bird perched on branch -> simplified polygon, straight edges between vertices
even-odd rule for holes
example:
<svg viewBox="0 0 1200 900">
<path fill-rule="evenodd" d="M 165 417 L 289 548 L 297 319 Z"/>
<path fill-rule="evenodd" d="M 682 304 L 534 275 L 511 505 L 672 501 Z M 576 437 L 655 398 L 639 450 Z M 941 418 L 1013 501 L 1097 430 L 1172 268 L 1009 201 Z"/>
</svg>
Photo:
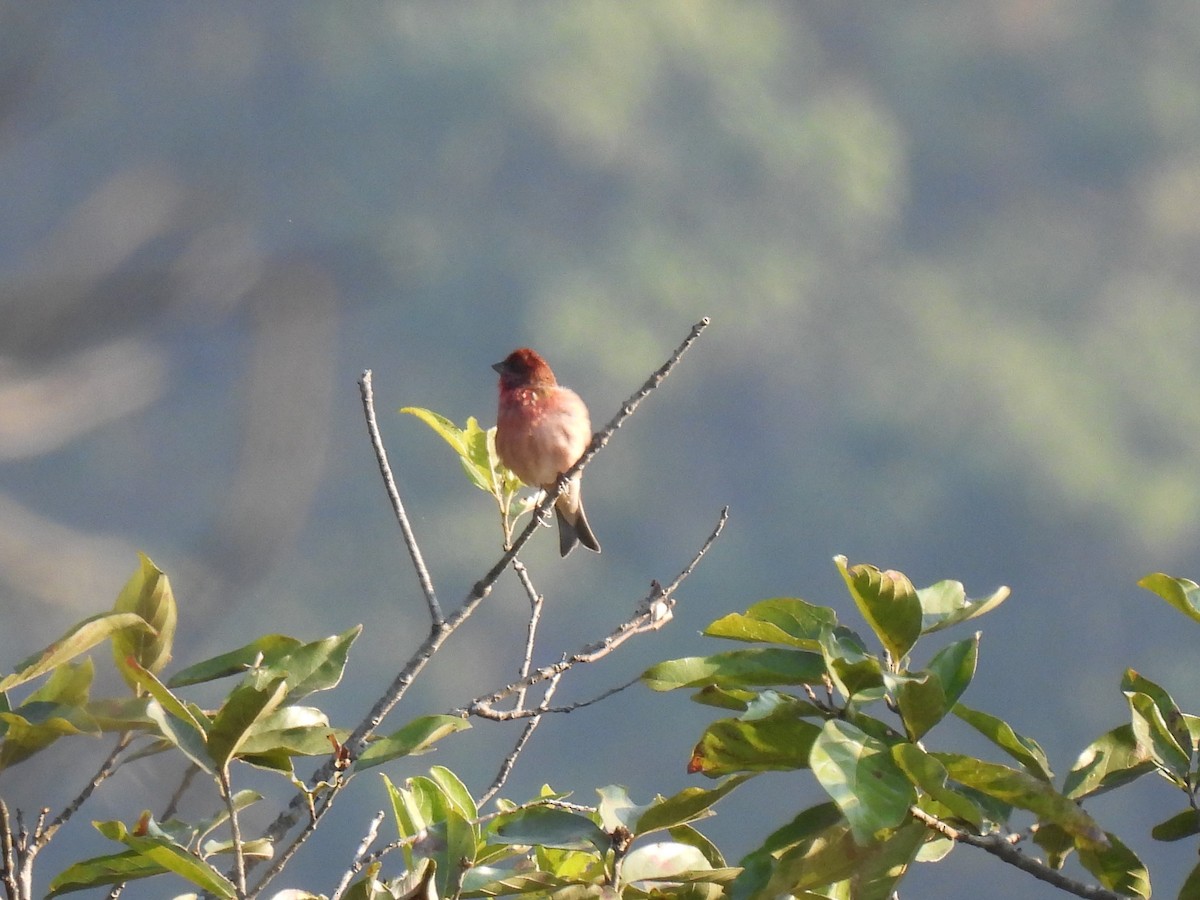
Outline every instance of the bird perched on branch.
<svg viewBox="0 0 1200 900">
<path fill-rule="evenodd" d="M 552 371 L 543 358 L 530 348 L 520 348 L 492 367 L 500 374 L 496 440 L 496 449 L 501 461 L 525 484 L 553 493 L 561 475 L 576 463 L 591 442 L 592 434 L 588 408 L 574 391 L 558 384 Z M 580 477 L 576 475 L 556 501 L 555 510 L 559 527 L 560 553 L 565 558 L 578 543 L 598 553 L 601 548 L 588 523 L 581 500 Z"/>
</svg>

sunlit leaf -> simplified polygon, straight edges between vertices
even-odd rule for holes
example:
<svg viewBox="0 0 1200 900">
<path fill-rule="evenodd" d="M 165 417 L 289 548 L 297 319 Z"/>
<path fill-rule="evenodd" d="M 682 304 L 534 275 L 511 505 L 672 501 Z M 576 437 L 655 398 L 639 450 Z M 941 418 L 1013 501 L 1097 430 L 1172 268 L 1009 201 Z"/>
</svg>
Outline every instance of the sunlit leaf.
<svg viewBox="0 0 1200 900">
<path fill-rule="evenodd" d="M 819 650 L 818 639 L 823 628 L 834 628 L 837 624 L 836 612 L 829 608 L 816 606 L 799 599 L 789 598 L 774 598 L 757 602 L 742 614 L 730 614 L 712 623 L 704 631 L 705 635 L 744 641 L 784 644 L 812 651 Z"/>
<path fill-rule="evenodd" d="M 1065 778 L 1063 793 L 1073 799 L 1080 799 L 1118 787 L 1154 770 L 1155 766 L 1148 748 L 1139 746 L 1131 725 L 1127 724 L 1113 729 L 1090 744 L 1080 755 Z"/>
<path fill-rule="evenodd" d="M 13 673 L 0 679 L 0 693 L 40 676 L 86 652 L 118 632 L 127 629 L 146 632 L 152 629 L 140 615 L 126 612 L 101 614 L 84 620 L 71 627 L 62 637 L 38 653 L 21 662 Z"/>
<path fill-rule="evenodd" d="M 1018 734 L 1004 721 L 987 713 L 967 707 L 959 702 L 953 709 L 955 715 L 982 734 L 1017 761 L 1030 773 L 1047 782 L 1051 782 L 1054 777 L 1045 752 L 1036 741 Z"/>
<path fill-rule="evenodd" d="M 980 830 L 983 820 L 982 812 L 971 800 L 956 791 L 948 785 L 948 773 L 940 762 L 913 743 L 900 743 L 889 748 L 897 765 L 913 784 L 948 810 L 950 815 L 969 824 L 976 830 Z"/>
<path fill-rule="evenodd" d="M 1026 772 L 959 754 L 936 753 L 930 754 L 945 767 L 951 779 L 1012 806 L 1031 811 L 1042 820 L 1058 824 L 1077 838 L 1080 847 L 1104 845 L 1106 839 L 1103 832 L 1092 818 L 1074 801 L 1058 793 L 1045 781 Z"/>
<path fill-rule="evenodd" d="M 691 872 L 711 869 L 711 865 L 699 850 L 690 846 L 673 842 L 657 842 L 638 846 L 622 860 L 621 879 L 628 884 L 646 880 L 666 880 Z"/>
<path fill-rule="evenodd" d="M 236 888 L 221 873 L 183 847 L 165 838 L 137 835 L 128 831 L 122 822 L 94 822 L 96 828 L 109 839 L 121 842 L 144 858 L 181 877 L 200 888 L 221 898 L 232 898 L 236 896 Z"/>
<path fill-rule="evenodd" d="M 877 656 L 868 653 L 860 638 L 850 629 L 840 626 L 836 628 L 823 630 L 820 636 L 819 644 L 826 669 L 836 688 L 847 700 L 855 698 L 861 701 L 881 698 L 885 691 L 883 664 Z"/>
<path fill-rule="evenodd" d="M 922 611 L 922 633 L 929 634 L 978 617 L 996 608 L 1010 596 L 1010 589 L 1005 586 L 998 587 L 989 597 L 978 600 L 969 599 L 961 582 L 946 580 L 917 591 Z"/>
<path fill-rule="evenodd" d="M 535 806 L 521 809 L 501 816 L 492 833 L 493 839 L 508 844 L 531 845 L 570 850 L 581 850 L 594 849 L 602 853 L 612 845 L 610 839 L 590 818 L 565 809 L 543 806 Z"/>
<path fill-rule="evenodd" d="M 394 733 L 370 744 L 359 757 L 354 766 L 356 771 L 361 771 L 402 756 L 418 754 L 426 751 L 436 742 L 447 735 L 471 728 L 470 723 L 462 717 L 445 715 L 427 715 L 411 721 Z"/>
<path fill-rule="evenodd" d="M 874 566 L 863 564 L 848 567 L 845 556 L 838 556 L 833 559 L 858 609 L 894 660 L 900 660 L 907 654 L 922 632 L 922 608 L 914 588 L 905 575 L 895 571 L 881 571 Z"/>
<path fill-rule="evenodd" d="M 766 648 L 734 651 L 703 657 L 690 657 L 662 662 L 646 670 L 640 678 L 651 690 L 662 691 L 688 687 L 702 687 L 710 684 L 725 688 L 739 688 L 783 684 L 819 683 L 825 673 L 825 663 L 820 655 L 808 651 Z"/>
<path fill-rule="evenodd" d="M 207 746 L 209 755 L 218 770 L 227 766 L 230 760 L 239 753 L 255 725 L 273 712 L 287 695 L 287 686 L 285 677 L 278 677 L 259 688 L 249 684 L 240 685 L 230 693 L 215 716 L 208 730 Z"/>
<path fill-rule="evenodd" d="M 273 681 L 278 677 L 286 677 L 288 702 L 295 702 L 313 693 L 333 688 L 340 682 L 346 663 L 350 647 L 362 630 L 362 625 L 357 625 L 341 634 L 332 636 L 297 647 L 255 672 L 260 682 L 257 687 L 261 689 L 265 683 Z"/>
<path fill-rule="evenodd" d="M 690 773 L 698 773 L 713 778 L 735 773 L 806 768 L 812 743 L 820 732 L 820 726 L 786 713 L 757 720 L 725 719 L 714 722 L 707 728 L 694 748 L 687 768 Z"/>
<path fill-rule="evenodd" d="M 176 673 L 166 684 L 171 688 L 206 682 L 233 675 L 244 675 L 250 668 L 270 665 L 302 645 L 302 641 L 280 634 L 269 634 L 239 648 L 198 663 Z"/>
<path fill-rule="evenodd" d="M 979 633 L 972 637 L 945 647 L 934 656 L 927 669 L 920 673 L 912 673 L 925 677 L 906 680 L 897 685 L 896 694 L 906 731 L 910 739 L 919 740 L 949 712 L 971 681 L 977 664 Z"/>
<path fill-rule="evenodd" d="M 1097 878 L 1103 886 L 1124 896 L 1150 898 L 1151 892 L 1149 873 L 1137 856 L 1113 834 L 1107 832 L 1105 845 L 1080 846 L 1078 853 L 1081 864 Z"/>
<path fill-rule="evenodd" d="M 918 799 L 912 785 L 893 759 L 889 747 L 846 721 L 832 720 L 825 723 L 813 744 L 810 755 L 810 765 L 817 780 L 839 807 L 849 824 L 856 842 L 864 846 L 882 829 L 896 827 L 908 817 L 908 810 Z"/>
<path fill-rule="evenodd" d="M 751 777 L 750 773 L 729 778 L 717 787 L 706 790 L 695 786 L 689 787 L 672 796 L 654 803 L 637 818 L 635 826 L 630 829 L 634 834 L 639 835 L 689 822 L 709 814 L 712 806 Z"/>
<path fill-rule="evenodd" d="M 176 602 L 167 576 L 143 553 L 139 553 L 139 568 L 130 578 L 119 594 L 113 609 L 113 613 L 134 613 L 149 623 L 150 629 L 122 630 L 114 633 L 112 643 L 114 662 L 130 687 L 140 688 L 138 682 L 126 669 L 126 660 L 132 658 L 144 669 L 156 674 L 162 670 L 170 659 L 177 621 Z"/>
<path fill-rule="evenodd" d="M 1138 586 L 1151 591 L 1159 596 L 1172 606 L 1195 621 L 1200 622 L 1200 585 L 1188 579 L 1176 578 L 1160 573 L 1151 573 L 1137 582 Z"/>
<path fill-rule="evenodd" d="M 1168 775 L 1181 787 L 1187 787 L 1191 762 L 1191 753 L 1182 747 L 1167 724 L 1158 705 L 1146 693 L 1126 692 L 1132 715 L 1131 726 L 1139 747 L 1147 748 L 1152 758 L 1163 773 Z"/>
</svg>

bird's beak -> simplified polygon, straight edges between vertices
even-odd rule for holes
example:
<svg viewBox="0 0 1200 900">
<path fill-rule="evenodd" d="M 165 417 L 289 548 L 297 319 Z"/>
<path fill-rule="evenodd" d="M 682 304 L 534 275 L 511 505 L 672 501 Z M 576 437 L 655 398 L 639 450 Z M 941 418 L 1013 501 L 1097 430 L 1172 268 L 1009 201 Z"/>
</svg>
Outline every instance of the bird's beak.
<svg viewBox="0 0 1200 900">
<path fill-rule="evenodd" d="M 502 374 L 504 370 L 504 361 L 495 363 L 490 367 L 497 372 Z"/>
</svg>

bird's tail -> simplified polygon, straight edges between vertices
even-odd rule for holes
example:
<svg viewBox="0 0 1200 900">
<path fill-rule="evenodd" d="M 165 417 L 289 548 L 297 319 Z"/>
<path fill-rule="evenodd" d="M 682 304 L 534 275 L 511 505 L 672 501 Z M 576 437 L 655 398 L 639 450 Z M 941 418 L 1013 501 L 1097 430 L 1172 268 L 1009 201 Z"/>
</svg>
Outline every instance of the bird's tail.
<svg viewBox="0 0 1200 900">
<path fill-rule="evenodd" d="M 599 553 L 601 548 L 587 520 L 582 503 L 580 501 L 571 513 L 564 512 L 561 504 L 556 505 L 555 510 L 558 522 L 560 543 L 560 554 L 564 558 L 580 543 L 589 550 Z"/>
</svg>

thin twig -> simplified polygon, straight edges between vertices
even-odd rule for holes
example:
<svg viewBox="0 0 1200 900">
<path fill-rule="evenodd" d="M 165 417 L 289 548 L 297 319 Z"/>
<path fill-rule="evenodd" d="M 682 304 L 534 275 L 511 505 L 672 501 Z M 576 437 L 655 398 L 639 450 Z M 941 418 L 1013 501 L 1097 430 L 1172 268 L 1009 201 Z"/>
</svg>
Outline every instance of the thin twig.
<svg viewBox="0 0 1200 900">
<path fill-rule="evenodd" d="M 508 710 L 495 710 L 488 703 L 475 701 L 469 708 L 469 714 L 493 721 L 511 721 L 532 718 L 536 720 L 547 714 L 568 714 L 579 709 L 593 705 L 609 698 L 640 682 L 640 675 L 624 683 L 608 689 L 590 698 L 556 707 L 542 706 L 532 709 L 515 708 Z M 566 671 L 557 673 L 550 679 L 555 683 Z"/>
<path fill-rule="evenodd" d="M 195 763 L 189 762 L 180 781 L 179 785 L 169 800 L 166 806 L 161 813 L 159 821 L 164 821 L 174 816 L 185 792 L 186 792 L 195 776 L 202 771 Z"/>
<path fill-rule="evenodd" d="M 363 371 L 359 384 L 361 397 L 369 435 L 380 469 L 388 496 L 408 550 L 433 622 L 437 625 L 443 621 L 443 615 L 430 574 L 424 560 L 395 482 L 380 433 L 375 413 L 371 369 Z"/>
<path fill-rule="evenodd" d="M 603 658 L 634 636 L 658 630 L 670 620 L 675 601 L 673 594 L 694 569 L 721 533 L 728 519 L 728 506 L 721 510 L 717 523 L 701 547 L 675 579 L 665 588 L 654 581 L 650 592 L 640 603 L 636 615 L 618 626 L 603 640 L 585 646 L 574 654 L 550 666 L 540 668 L 490 695 L 478 698 L 454 713 L 460 715 L 477 715 L 490 717 L 497 712 L 494 707 L 496 703 L 533 685 L 554 677 L 579 664 L 588 664 Z"/>
<path fill-rule="evenodd" d="M 89 798 L 95 790 L 104 781 L 115 771 L 118 756 L 133 740 L 134 732 L 128 731 L 122 733 L 113 749 L 108 756 L 101 764 L 89 783 L 58 815 L 43 831 L 40 827 L 36 833 L 35 844 L 39 848 L 49 842 L 57 831 L 70 819 Z"/>
<path fill-rule="evenodd" d="M 235 885 L 238 898 L 243 898 L 247 897 L 245 856 L 237 810 L 230 782 L 228 763 L 218 771 L 218 783 L 229 814 L 229 820 L 235 867 Z"/>
<path fill-rule="evenodd" d="M 468 619 L 549 513 L 551 507 L 569 480 L 589 462 L 644 399 L 661 383 L 710 323 L 706 316 L 692 328 L 690 333 L 669 358 L 622 407 L 603 431 L 597 434 L 578 462 L 560 478 L 557 489 L 548 493 L 536 509 L 530 521 L 512 545 L 475 585 L 451 615 L 443 617 L 414 535 L 409 524 L 376 423 L 370 370 L 365 371 L 359 382 L 368 428 L 379 467 L 424 591 L 432 620 L 429 634 L 345 743 L 356 758 L 386 716 L 399 702 L 433 655 L 456 629 Z M 289 845 L 283 848 L 247 897 L 254 898 L 281 869 L 313 831 L 346 782 L 341 779 L 332 783 L 321 807 Z M 295 826 L 307 805 L 305 795 L 297 794 L 266 831 L 266 836 L 276 844 Z M 335 772 L 335 761 L 330 759 L 310 777 L 310 786 L 329 781 Z"/>
<path fill-rule="evenodd" d="M 981 849 L 1040 880 L 1069 893 L 1091 900 L 1128 900 L 1124 896 L 1095 885 L 1088 885 L 1074 880 L 1034 858 L 1024 854 L 1000 834 L 978 836 L 956 828 L 913 805 L 910 809 L 911 815 L 931 829 L 954 841 Z"/>
<path fill-rule="evenodd" d="M 380 826 L 385 816 L 384 811 L 380 811 L 373 818 L 352 859 L 351 865 L 343 875 L 337 887 L 332 895 L 331 900 L 339 900 L 348 888 L 353 877 L 362 867 L 364 859 L 377 838 Z"/>
<path fill-rule="evenodd" d="M 513 748 L 502 762 L 492 783 L 486 791 L 481 795 L 478 806 L 483 807 L 502 789 L 515 765 L 517 759 L 542 721 L 543 713 L 547 711 L 549 702 L 556 691 L 561 680 L 560 676 L 551 680 L 539 706 L 534 710 L 524 710 L 519 702 L 513 713 L 528 713 L 532 718 L 527 722 Z"/>
<path fill-rule="evenodd" d="M 21 900 L 16 877 L 18 855 L 13 842 L 12 825 L 6 803 L 0 797 L 0 871 L 8 900 Z"/>
<path fill-rule="evenodd" d="M 519 559 L 514 559 L 512 565 L 513 570 L 525 590 L 530 603 L 530 615 L 527 625 L 526 642 L 518 677 L 524 678 L 528 674 L 531 667 L 537 632 L 544 606 L 544 597 L 537 592 L 526 567 Z M 515 708 L 520 709 L 524 707 L 526 692 L 520 691 L 515 702 Z"/>
</svg>

